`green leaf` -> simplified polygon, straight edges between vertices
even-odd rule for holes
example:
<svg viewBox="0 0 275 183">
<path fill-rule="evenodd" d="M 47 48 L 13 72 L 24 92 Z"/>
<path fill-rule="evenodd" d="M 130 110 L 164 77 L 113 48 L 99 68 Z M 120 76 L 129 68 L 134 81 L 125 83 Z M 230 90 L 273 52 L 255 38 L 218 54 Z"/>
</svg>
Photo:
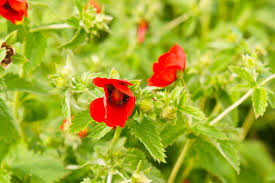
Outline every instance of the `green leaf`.
<svg viewBox="0 0 275 183">
<path fill-rule="evenodd" d="M 196 107 L 189 105 L 183 105 L 180 107 L 180 111 L 188 115 L 192 115 L 191 116 L 198 119 L 199 120 L 205 120 L 206 118 L 205 114 L 199 109 Z"/>
<path fill-rule="evenodd" d="M 7 144 L 3 142 L 0 142 L 0 165 L 1 163 L 1 162 L 8 153 L 10 148 L 10 144 Z"/>
<path fill-rule="evenodd" d="M 72 124 L 70 126 L 70 132 L 75 133 L 77 133 L 86 128 L 87 128 L 88 124 L 94 120 L 90 117 L 89 111 L 84 111 L 82 112 L 81 112 L 76 115 L 72 118 Z"/>
<path fill-rule="evenodd" d="M 12 154 L 8 163 L 9 168 L 13 171 L 13 175 L 18 176 L 16 177 L 23 178 L 28 177 L 32 180 L 29 182 L 38 183 L 52 183 L 57 181 L 66 175 L 66 171 L 62 164 L 59 160 L 47 155 L 39 154 L 35 154 L 32 152 L 27 150 L 23 145 L 19 145 Z"/>
<path fill-rule="evenodd" d="M 61 45 L 60 48 L 72 48 L 77 46 L 81 44 L 85 41 L 86 35 L 86 33 L 84 29 L 80 27 L 76 32 L 72 39 Z"/>
<path fill-rule="evenodd" d="M 6 36 L 5 41 L 7 44 L 14 44 L 17 40 L 17 32 L 19 31 L 16 30 L 12 32 Z"/>
<path fill-rule="evenodd" d="M 112 128 L 105 125 L 107 124 L 103 123 L 101 123 L 93 122 L 88 125 L 88 137 L 94 140 L 98 140 L 104 137 Z"/>
<path fill-rule="evenodd" d="M 223 132 L 219 130 L 215 127 L 213 126 L 209 126 L 209 124 L 203 124 L 205 125 L 200 125 L 196 126 L 194 130 L 195 130 L 195 133 L 199 133 L 204 135 L 218 139 L 223 139 L 223 140 L 227 139 L 227 136 Z"/>
<path fill-rule="evenodd" d="M 38 94 L 44 94 L 48 93 L 48 92 L 47 88 L 46 88 L 40 84 L 35 81 L 29 81 L 24 78 L 20 78 L 18 75 L 12 74 L 8 74 L 4 76 L 4 79 L 7 86 L 7 89 L 11 91 L 21 91 Z"/>
<path fill-rule="evenodd" d="M 147 118 L 145 118 L 140 122 L 139 122 L 135 120 L 130 121 L 129 123 L 129 127 L 134 135 L 143 143 L 146 148 L 150 153 L 154 159 L 160 162 L 165 162 L 165 158 L 166 156 L 164 152 L 165 152 L 165 150 L 163 144 L 161 143 L 161 139 L 157 131 L 156 126 L 153 122 L 153 121 Z"/>
<path fill-rule="evenodd" d="M 0 95 L 0 143 L 4 143 L 2 142 L 9 144 L 16 142 L 19 138 L 20 136 L 18 124 L 17 124 L 9 107 L 7 104 L 5 99 Z"/>
<path fill-rule="evenodd" d="M 196 166 L 197 166 L 206 170 L 212 174 L 216 176 L 224 183 L 235 183 L 236 181 L 236 174 L 233 168 L 232 167 L 225 159 L 220 153 L 211 143 L 198 139 L 193 144 L 189 153 L 189 154 L 193 155 L 194 153 L 196 156 Z"/>
<path fill-rule="evenodd" d="M 220 141 L 222 142 L 212 142 L 217 149 L 221 154 L 228 162 L 236 171 L 239 175 L 240 171 L 240 162 L 237 150 L 238 149 L 229 142 L 225 141 Z"/>
<path fill-rule="evenodd" d="M 144 153 L 138 149 L 128 149 L 123 165 L 123 169 L 128 172 L 131 173 L 135 172 L 137 165 L 139 164 L 140 160 L 142 161 L 142 165 L 140 170 L 144 171 L 149 169 L 150 170 L 148 175 L 146 176 L 152 180 L 152 182 L 159 183 L 163 183 L 165 182 L 163 176 L 163 175 L 160 170 L 159 170 L 148 161 Z"/>
<path fill-rule="evenodd" d="M 12 57 L 12 63 L 15 64 L 23 64 L 28 62 L 28 59 L 23 55 L 17 53 L 13 56 Z"/>
<path fill-rule="evenodd" d="M 6 56 L 6 48 L 0 48 L 0 63 Z"/>
<path fill-rule="evenodd" d="M 232 72 L 236 73 L 239 77 L 244 79 L 250 83 L 255 83 L 255 79 L 254 81 L 253 77 L 246 68 L 234 66 L 231 66 L 230 68 Z"/>
<path fill-rule="evenodd" d="M 25 43 L 25 49 L 24 47 L 25 54 L 24 54 L 29 60 L 29 62 L 24 65 L 25 69 L 27 69 L 27 71 L 33 70 L 40 65 L 43 60 L 45 54 L 47 43 L 47 41 L 43 34 L 39 32 L 34 32 L 36 33 L 29 33 L 26 38 Z"/>
<path fill-rule="evenodd" d="M 5 171 L 2 169 L 0 169 L 0 182 L 3 183 L 10 183 L 11 178 L 9 173 Z"/>
<path fill-rule="evenodd" d="M 258 118 L 258 117 L 263 115 L 266 110 L 267 104 L 267 96 L 266 92 L 264 88 L 256 88 L 253 93 L 252 96 L 253 105 L 256 118 Z"/>
<path fill-rule="evenodd" d="M 179 121 L 175 124 L 177 125 L 174 125 L 170 124 L 169 122 L 161 132 L 160 134 L 164 147 L 166 147 L 173 144 L 181 135 L 184 135 L 185 130 L 183 126 L 179 123 L 182 123 Z"/>
</svg>

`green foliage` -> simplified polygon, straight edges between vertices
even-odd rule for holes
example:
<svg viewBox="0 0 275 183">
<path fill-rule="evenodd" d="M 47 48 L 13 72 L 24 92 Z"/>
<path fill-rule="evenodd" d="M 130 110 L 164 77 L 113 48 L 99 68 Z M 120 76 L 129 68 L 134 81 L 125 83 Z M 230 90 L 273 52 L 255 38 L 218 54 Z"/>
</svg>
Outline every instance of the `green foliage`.
<svg viewBox="0 0 275 183">
<path fill-rule="evenodd" d="M 253 104 L 255 115 L 258 119 L 258 117 L 263 115 L 266 110 L 267 104 L 267 96 L 266 92 L 264 88 L 256 88 L 253 93 L 252 98 Z"/>
<path fill-rule="evenodd" d="M 104 137 L 107 133 L 111 131 L 112 128 L 111 128 L 107 126 L 105 125 L 107 124 L 102 123 L 98 123 L 93 121 L 90 125 L 89 123 L 88 129 L 89 133 L 88 137 L 94 140 L 98 140 Z"/>
<path fill-rule="evenodd" d="M 93 121 L 89 113 L 89 111 L 83 111 L 72 117 L 72 122 L 71 120 L 72 124 L 70 126 L 70 130 L 72 133 L 76 133 L 86 128 L 87 128 L 88 124 Z"/>
<path fill-rule="evenodd" d="M 165 151 L 162 143 L 156 128 L 153 121 L 147 118 L 146 118 L 141 121 L 131 120 L 129 123 L 129 127 L 134 136 L 135 136 L 143 143 L 146 148 L 150 153 L 154 159 L 160 162 L 165 162 L 165 157 L 166 157 L 164 153 Z"/>
<path fill-rule="evenodd" d="M 186 129 L 185 129 L 183 125 L 180 124 L 182 123 L 178 121 L 175 125 L 168 123 L 162 130 L 160 134 L 162 140 L 162 144 L 166 147 L 173 144 L 178 138 L 184 134 Z"/>
<path fill-rule="evenodd" d="M 0 143 L 12 144 L 13 143 L 17 141 L 18 141 L 19 137 L 20 137 L 19 128 L 17 123 L 9 107 L 6 102 L 6 99 L 0 95 L 0 135 Z"/>
<path fill-rule="evenodd" d="M 6 56 L 6 48 L 0 48 L 0 61 L 2 61 Z"/>
<path fill-rule="evenodd" d="M 43 61 L 46 50 L 47 44 L 47 40 L 44 36 L 43 34 L 38 32 L 39 33 L 30 33 L 26 35 L 26 39 L 24 51 L 25 51 L 25 56 L 28 58 L 29 62 L 24 65 L 25 69 L 28 71 L 36 69 Z"/>
<path fill-rule="evenodd" d="M 10 177 L 9 173 L 2 169 L 0 169 L 0 182 L 3 183 L 8 183 L 12 182 L 10 181 L 11 177 Z"/>
<path fill-rule="evenodd" d="M 186 114 L 189 115 L 190 115 L 195 118 L 201 120 L 205 120 L 206 118 L 204 113 L 199 109 L 193 106 L 189 105 L 183 105 L 181 106 L 180 107 L 180 111 L 181 111 Z"/>
<path fill-rule="evenodd" d="M 233 168 L 228 163 L 226 160 L 212 144 L 205 141 L 199 140 L 198 140 L 193 144 L 192 148 L 196 153 L 196 166 L 197 166 L 206 170 L 212 174 L 218 177 L 222 182 L 227 183 L 232 183 L 236 182 L 236 175 Z"/>
<path fill-rule="evenodd" d="M 66 175 L 67 171 L 64 168 L 61 162 L 57 159 L 47 155 L 39 154 L 35 154 L 32 152 L 27 150 L 25 146 L 21 145 L 17 146 L 12 155 L 9 162 L 8 163 L 9 168 L 13 171 L 13 175 L 14 175 L 21 179 L 25 179 L 27 176 L 31 182 L 39 183 L 48 183 L 55 182 Z"/>
<path fill-rule="evenodd" d="M 253 83 L 251 84 L 255 83 L 255 79 L 254 81 L 253 77 L 246 68 L 241 67 L 231 66 L 230 69 L 239 76 L 239 77 L 244 79 L 250 83 Z"/>
<path fill-rule="evenodd" d="M 48 92 L 48 88 L 41 84 L 36 81 L 30 81 L 24 78 L 19 77 L 18 75 L 12 74 L 8 74 L 4 76 L 4 79 L 7 86 L 7 89 L 11 91 L 22 91 L 37 94 L 47 94 Z"/>
</svg>

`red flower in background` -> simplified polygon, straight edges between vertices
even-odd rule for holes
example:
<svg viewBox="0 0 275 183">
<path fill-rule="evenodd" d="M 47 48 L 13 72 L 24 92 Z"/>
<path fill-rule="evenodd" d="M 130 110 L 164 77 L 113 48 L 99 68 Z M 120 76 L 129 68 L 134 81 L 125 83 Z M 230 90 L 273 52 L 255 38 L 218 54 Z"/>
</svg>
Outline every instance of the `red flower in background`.
<svg viewBox="0 0 275 183">
<path fill-rule="evenodd" d="M 148 29 L 149 25 L 147 21 L 145 20 L 141 20 L 138 25 L 137 35 L 138 39 L 139 44 L 140 43 L 143 43 L 145 39 L 146 33 Z"/>
<path fill-rule="evenodd" d="M 91 102 L 90 107 L 90 114 L 93 119 L 98 122 L 105 122 L 106 126 L 115 127 L 118 125 L 121 127 L 124 127 L 125 123 L 128 118 L 132 113 L 135 106 L 135 98 L 132 92 L 128 87 L 128 85 L 133 85 L 127 81 L 115 79 L 100 78 L 96 78 L 92 80 L 96 86 L 104 88 L 105 96 L 98 98 Z"/>
<path fill-rule="evenodd" d="M 101 12 L 101 8 L 98 2 L 96 1 L 98 0 L 90 0 L 89 3 L 89 5 L 95 8 L 96 9 L 96 13 L 100 13 Z"/>
<path fill-rule="evenodd" d="M 70 125 L 70 122 L 69 124 L 67 119 L 64 119 L 63 123 L 60 125 L 60 130 L 63 131 L 64 131 L 66 127 Z M 85 138 L 87 136 L 88 130 L 89 129 L 85 129 L 81 131 L 78 133 L 79 138 L 80 137 L 81 138 Z M 71 117 L 71 121 L 73 118 L 74 117 Z"/>
<path fill-rule="evenodd" d="M 27 17 L 27 9 L 28 7 L 27 0 L 0 0 L 0 15 L 10 21 L 15 24 L 20 22 L 23 21 L 24 16 Z"/>
<path fill-rule="evenodd" d="M 180 46 L 176 44 L 166 53 L 160 56 L 157 63 L 154 63 L 153 68 L 153 70 L 154 74 L 148 80 L 148 86 L 164 87 L 169 85 L 174 82 L 177 78 L 177 71 L 184 71 L 184 70 L 186 66 L 186 56 L 184 51 Z"/>
</svg>

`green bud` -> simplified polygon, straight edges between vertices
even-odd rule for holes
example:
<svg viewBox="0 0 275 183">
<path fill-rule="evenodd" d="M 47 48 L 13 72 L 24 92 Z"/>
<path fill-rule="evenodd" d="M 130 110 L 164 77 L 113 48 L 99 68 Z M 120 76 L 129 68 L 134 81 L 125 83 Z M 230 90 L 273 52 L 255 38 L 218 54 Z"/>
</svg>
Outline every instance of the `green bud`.
<svg viewBox="0 0 275 183">
<path fill-rule="evenodd" d="M 141 101 L 140 104 L 140 110 L 143 112 L 147 112 L 152 110 L 153 106 L 153 105 L 151 100 L 147 100 L 145 99 Z"/>
<path fill-rule="evenodd" d="M 159 109 L 161 109 L 165 106 L 164 105 L 161 101 L 155 101 L 154 104 L 155 107 Z"/>
<path fill-rule="evenodd" d="M 109 78 L 118 79 L 120 78 L 119 74 L 113 67 L 109 75 Z"/>
<path fill-rule="evenodd" d="M 242 55 L 242 59 L 244 60 L 245 64 L 249 66 L 250 67 L 254 67 L 256 62 L 255 63 L 255 59 L 252 57 L 246 54 L 247 55 Z"/>
<path fill-rule="evenodd" d="M 170 106 L 168 106 L 164 108 L 161 113 L 161 117 L 164 119 L 168 119 L 172 120 L 176 118 L 176 109 Z"/>
</svg>

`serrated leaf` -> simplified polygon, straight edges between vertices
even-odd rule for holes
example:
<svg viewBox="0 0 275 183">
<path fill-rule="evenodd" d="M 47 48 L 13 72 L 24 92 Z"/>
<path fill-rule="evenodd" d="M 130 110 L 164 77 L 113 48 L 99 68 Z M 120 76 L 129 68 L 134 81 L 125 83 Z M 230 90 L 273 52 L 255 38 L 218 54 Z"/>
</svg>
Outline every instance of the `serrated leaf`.
<svg viewBox="0 0 275 183">
<path fill-rule="evenodd" d="M 48 92 L 47 88 L 46 88 L 40 84 L 34 81 L 29 81 L 24 78 L 20 78 L 18 75 L 12 74 L 8 74 L 4 76 L 4 79 L 7 86 L 7 90 L 14 91 L 21 91 L 33 93 L 38 94 L 47 94 Z"/>
<path fill-rule="evenodd" d="M 235 169 L 238 174 L 240 173 L 240 162 L 237 150 L 235 146 L 229 142 L 223 141 L 219 142 L 213 142 L 213 143 L 217 149 L 230 165 Z"/>
<path fill-rule="evenodd" d="M 150 169 L 149 170 L 149 174 L 146 176 L 149 178 L 154 182 L 157 183 L 163 183 L 165 182 L 163 176 L 163 175 L 160 170 L 159 170 L 150 163 L 146 158 L 145 154 L 141 151 L 138 149 L 128 149 L 124 162 L 123 170 L 124 168 L 126 172 L 133 173 L 136 169 L 136 168 L 139 163 L 141 159 L 142 163 L 141 168 L 142 171 Z"/>
<path fill-rule="evenodd" d="M 93 122 L 88 125 L 88 138 L 90 138 L 94 140 L 98 140 L 104 137 L 112 128 L 105 125 L 107 124 L 104 123 Z"/>
<path fill-rule="evenodd" d="M 23 145 L 18 145 L 15 150 L 10 157 L 11 161 L 8 161 L 8 165 L 11 170 L 13 171 L 13 175 L 14 175 L 20 178 L 27 177 L 29 177 L 33 183 L 51 183 L 55 182 L 65 176 L 67 172 L 63 166 L 62 162 L 50 156 L 46 155 L 39 154 L 35 154 L 32 152 L 27 150 Z"/>
<path fill-rule="evenodd" d="M 195 130 L 195 134 L 196 132 L 210 137 L 212 137 L 217 139 L 221 139 L 223 140 L 227 139 L 227 136 L 223 132 L 219 130 L 215 127 L 214 126 L 210 126 L 207 124 L 203 124 L 205 125 L 200 125 L 196 126 L 194 130 Z"/>
<path fill-rule="evenodd" d="M 13 115 L 8 105 L 7 104 L 5 99 L 0 95 L 0 143 L 4 143 L 9 144 L 13 143 L 18 140 L 20 136 L 18 124 L 17 124 Z"/>
<path fill-rule="evenodd" d="M 28 71 L 33 70 L 40 65 L 43 60 L 45 54 L 47 43 L 47 41 L 43 34 L 39 32 L 34 32 L 36 33 L 29 33 L 26 38 L 25 42 L 25 46 L 24 50 L 25 54 L 24 55 L 28 58 L 29 62 L 25 64 L 24 63 L 24 68 Z"/>
<path fill-rule="evenodd" d="M 193 144 L 189 153 L 191 155 L 195 154 L 197 158 L 196 165 L 197 166 L 206 170 L 212 174 L 216 176 L 224 183 L 235 183 L 236 181 L 236 175 L 235 171 L 232 167 L 225 159 L 220 153 L 211 143 L 198 139 Z"/>
<path fill-rule="evenodd" d="M 9 173 L 5 171 L 2 169 L 0 169 L 0 182 L 3 183 L 10 183 L 11 178 Z"/>
<path fill-rule="evenodd" d="M 266 110 L 267 104 L 267 96 L 266 92 L 264 88 L 256 88 L 253 92 L 252 97 L 253 105 L 256 118 L 258 118 L 258 117 L 263 115 Z"/>
<path fill-rule="evenodd" d="M 0 63 L 6 56 L 6 49 L 4 48 L 0 48 Z"/>
<path fill-rule="evenodd" d="M 129 127 L 134 136 L 135 136 L 143 143 L 146 148 L 150 153 L 154 159 L 160 162 L 165 162 L 165 158 L 166 156 L 164 152 L 165 152 L 165 150 L 161 141 L 161 139 L 157 131 L 156 127 L 153 122 L 153 121 L 147 118 L 145 118 L 140 122 L 139 122 L 135 120 L 130 121 L 129 123 Z"/>
<path fill-rule="evenodd" d="M 89 111 L 84 111 L 79 113 L 73 117 L 71 122 L 73 123 L 70 126 L 70 132 L 75 133 L 77 133 L 86 128 L 87 128 L 88 124 L 94 120 L 90 117 Z"/>
<path fill-rule="evenodd" d="M 173 125 L 169 123 L 170 124 L 167 124 L 161 132 L 160 134 L 164 147 L 166 147 L 173 144 L 181 135 L 184 135 L 185 130 L 183 126 L 179 124 L 181 123 L 179 122 L 177 122 L 176 125 Z"/>
<path fill-rule="evenodd" d="M 189 105 L 184 105 L 180 106 L 180 111 L 188 115 L 192 115 L 191 116 L 198 119 L 199 120 L 205 120 L 206 118 L 205 114 L 199 109 L 196 107 Z"/>
<path fill-rule="evenodd" d="M 255 83 L 255 79 L 254 81 L 253 77 L 246 68 L 234 66 L 231 66 L 230 68 L 232 72 L 236 73 L 239 77 L 244 79 L 250 83 Z"/>
</svg>

